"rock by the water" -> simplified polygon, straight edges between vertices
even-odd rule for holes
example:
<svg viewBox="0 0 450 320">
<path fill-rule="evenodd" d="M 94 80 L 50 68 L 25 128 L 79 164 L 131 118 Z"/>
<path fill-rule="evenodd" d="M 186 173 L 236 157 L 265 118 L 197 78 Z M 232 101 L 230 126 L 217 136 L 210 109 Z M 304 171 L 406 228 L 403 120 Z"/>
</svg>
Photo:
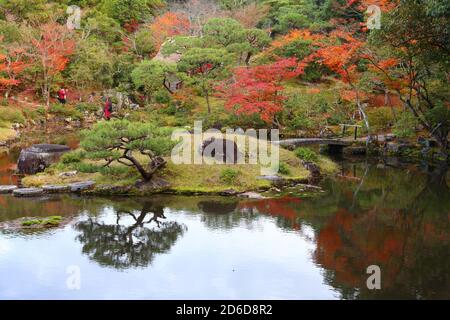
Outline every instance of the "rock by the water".
<svg viewBox="0 0 450 320">
<path fill-rule="evenodd" d="M 22 150 L 19 156 L 18 163 L 18 172 L 21 174 L 34 174 L 42 171 L 46 168 L 51 164 L 57 162 L 63 153 L 70 151 L 70 148 L 64 145 L 48 144 L 38 144 Z"/>
<path fill-rule="evenodd" d="M 14 190 L 18 188 L 17 186 L 13 185 L 0 185 L 0 194 L 10 193 L 14 191 Z"/>
<path fill-rule="evenodd" d="M 219 191 L 219 195 L 224 196 L 234 196 L 238 194 L 238 192 L 236 190 L 232 189 L 226 189 L 228 190 L 224 190 L 220 192 Z"/>
<path fill-rule="evenodd" d="M 50 193 L 55 193 L 66 192 L 70 190 L 70 189 L 68 185 L 46 185 L 42 186 L 42 188 L 45 192 Z"/>
<path fill-rule="evenodd" d="M 251 199 L 264 199 L 267 198 L 258 193 L 254 192 L 246 192 L 239 195 L 239 196 Z"/>
<path fill-rule="evenodd" d="M 28 197 L 41 196 L 44 192 L 44 190 L 40 188 L 18 188 L 14 190 L 13 191 L 13 195 L 19 197 Z"/>
<path fill-rule="evenodd" d="M 94 181 L 83 181 L 85 182 L 80 182 L 69 184 L 70 191 L 75 192 L 79 192 L 83 191 L 88 190 L 94 187 L 95 183 Z"/>
</svg>

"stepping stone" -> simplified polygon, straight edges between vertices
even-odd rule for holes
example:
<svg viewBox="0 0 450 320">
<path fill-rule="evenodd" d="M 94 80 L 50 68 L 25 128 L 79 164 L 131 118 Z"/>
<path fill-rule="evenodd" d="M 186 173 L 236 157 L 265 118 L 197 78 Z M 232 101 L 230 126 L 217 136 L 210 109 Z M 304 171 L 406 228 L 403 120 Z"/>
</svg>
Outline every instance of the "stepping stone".
<svg viewBox="0 0 450 320">
<path fill-rule="evenodd" d="M 94 187 L 95 183 L 94 181 L 83 181 L 85 182 L 80 182 L 69 184 L 70 191 L 73 192 L 78 192 L 90 189 Z"/>
<path fill-rule="evenodd" d="M 68 192 L 70 189 L 71 188 L 67 185 L 45 185 L 41 187 L 45 192 L 52 193 Z"/>
<path fill-rule="evenodd" d="M 43 194 L 44 192 L 44 190 L 40 188 L 20 188 L 13 190 L 13 195 L 19 197 L 30 197 L 39 196 Z"/>
<path fill-rule="evenodd" d="M 12 193 L 13 191 L 14 190 L 18 188 L 17 186 L 13 185 L 0 185 L 0 194 Z"/>
</svg>

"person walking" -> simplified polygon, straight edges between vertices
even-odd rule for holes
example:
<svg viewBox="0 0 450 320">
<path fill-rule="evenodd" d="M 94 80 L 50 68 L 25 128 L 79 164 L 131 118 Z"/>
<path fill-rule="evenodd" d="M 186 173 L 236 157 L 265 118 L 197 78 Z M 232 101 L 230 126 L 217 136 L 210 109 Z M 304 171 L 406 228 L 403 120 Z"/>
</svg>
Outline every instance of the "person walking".
<svg viewBox="0 0 450 320">
<path fill-rule="evenodd" d="M 108 97 L 107 96 L 105 103 L 103 111 L 104 111 L 104 116 L 106 120 L 110 120 L 112 111 L 112 103 L 110 98 Z"/>
<path fill-rule="evenodd" d="M 62 104 L 65 104 L 67 100 L 67 91 L 63 86 L 57 93 L 59 102 Z"/>
</svg>

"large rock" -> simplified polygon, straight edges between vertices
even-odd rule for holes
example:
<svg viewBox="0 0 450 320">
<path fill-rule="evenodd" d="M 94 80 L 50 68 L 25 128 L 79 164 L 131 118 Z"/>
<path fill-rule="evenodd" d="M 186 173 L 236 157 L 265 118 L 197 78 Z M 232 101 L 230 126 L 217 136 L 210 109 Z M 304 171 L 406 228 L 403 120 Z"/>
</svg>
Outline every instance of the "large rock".
<svg viewBox="0 0 450 320">
<path fill-rule="evenodd" d="M 215 158 L 217 161 L 229 164 L 234 164 L 240 161 L 243 156 L 238 147 L 235 141 L 218 138 L 212 137 L 203 141 L 201 146 L 199 152 L 202 156 Z"/>
<path fill-rule="evenodd" d="M 19 156 L 18 163 L 18 172 L 21 174 L 34 174 L 42 171 L 46 168 L 51 164 L 57 162 L 63 153 L 70 151 L 70 148 L 64 145 L 46 144 L 38 144 L 22 150 Z"/>
</svg>

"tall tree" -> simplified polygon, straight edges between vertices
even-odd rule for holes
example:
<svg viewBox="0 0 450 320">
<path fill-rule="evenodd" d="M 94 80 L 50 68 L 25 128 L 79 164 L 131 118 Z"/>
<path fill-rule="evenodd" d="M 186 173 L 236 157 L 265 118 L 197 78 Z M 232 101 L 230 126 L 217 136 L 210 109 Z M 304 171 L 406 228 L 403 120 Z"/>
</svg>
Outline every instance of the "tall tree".
<svg viewBox="0 0 450 320">
<path fill-rule="evenodd" d="M 189 34 L 190 28 L 190 22 L 188 18 L 182 13 L 167 12 L 162 15 L 155 18 L 155 20 L 151 23 L 149 27 L 156 46 L 157 48 L 169 37 L 180 35 L 185 35 Z"/>
<path fill-rule="evenodd" d="M 384 15 L 381 29 L 374 32 L 371 38 L 372 50 L 365 56 L 372 64 L 375 70 L 379 71 L 380 77 L 389 88 L 398 94 L 400 99 L 406 107 L 437 142 L 448 158 L 448 135 L 450 131 L 450 118 L 449 101 L 450 95 L 448 89 L 450 76 L 450 37 L 449 20 L 450 4 L 431 0 L 415 0 L 407 1 L 401 0 L 395 9 Z"/>
<path fill-rule="evenodd" d="M 185 74 L 190 82 L 195 85 L 200 89 L 206 100 L 208 113 L 211 113 L 210 95 L 215 82 L 224 78 L 227 74 L 228 69 L 233 59 L 232 55 L 228 53 L 225 49 L 199 48 L 192 48 L 184 53 L 178 64 L 178 69 Z"/>
<path fill-rule="evenodd" d="M 75 47 L 75 42 L 71 37 L 70 33 L 65 26 L 60 25 L 56 23 L 48 23 L 40 27 L 38 33 L 38 37 L 31 40 L 32 48 L 30 55 L 39 67 L 39 75 L 41 79 L 41 85 L 42 95 L 45 100 L 46 119 L 50 102 L 50 95 L 55 78 L 59 73 L 65 69 L 69 61 L 69 56 L 73 54 Z"/>
<path fill-rule="evenodd" d="M 0 53 L 0 88 L 4 88 L 5 92 L 5 98 L 8 99 L 10 93 L 13 87 L 19 85 L 22 81 L 19 79 L 20 75 L 29 65 L 26 61 L 25 53 L 26 53 L 25 49 L 22 47 L 14 45 L 7 45 L 5 46 L 2 42 L 2 37 L 0 37 L 0 47 L 4 50 L 4 54 Z"/>
</svg>

